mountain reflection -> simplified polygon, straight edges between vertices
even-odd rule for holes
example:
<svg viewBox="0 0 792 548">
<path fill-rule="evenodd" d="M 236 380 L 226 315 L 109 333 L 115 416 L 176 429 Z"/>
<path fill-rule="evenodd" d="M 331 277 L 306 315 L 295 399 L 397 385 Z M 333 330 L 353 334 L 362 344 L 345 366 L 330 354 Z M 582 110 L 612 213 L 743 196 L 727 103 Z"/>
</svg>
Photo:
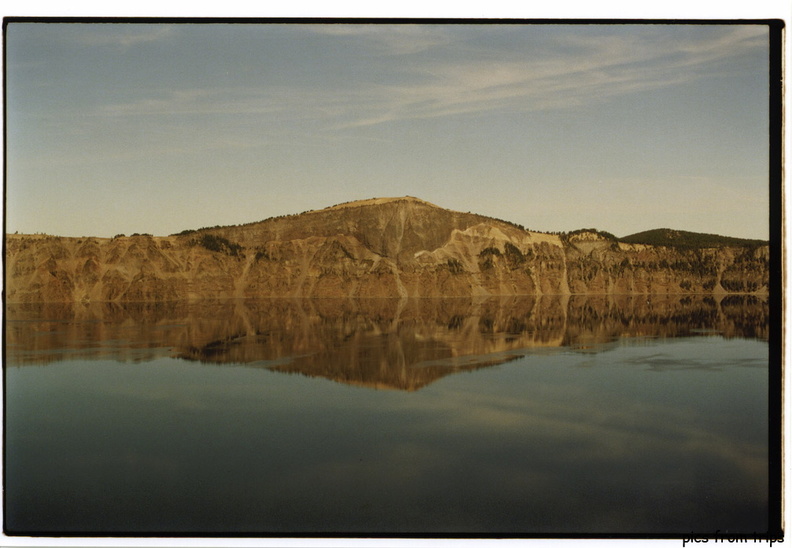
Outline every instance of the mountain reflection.
<svg viewBox="0 0 792 548">
<path fill-rule="evenodd" d="M 374 388 L 416 390 L 448 374 L 490 366 L 515 359 L 538 347 L 565 348 L 575 351 L 598 352 L 620 337 L 677 337 L 706 334 L 768 340 L 768 302 L 752 296 L 730 296 L 720 299 L 709 296 L 662 297 L 654 296 L 545 296 L 537 297 L 478 300 L 464 299 L 322 299 L 234 301 L 190 303 L 184 302 L 123 304 L 7 304 L 6 309 L 6 358 L 9 365 L 42 364 L 69 359 L 110 359 L 122 361 L 144 361 L 167 356 L 213 364 L 240 364 Z"/>
</svg>

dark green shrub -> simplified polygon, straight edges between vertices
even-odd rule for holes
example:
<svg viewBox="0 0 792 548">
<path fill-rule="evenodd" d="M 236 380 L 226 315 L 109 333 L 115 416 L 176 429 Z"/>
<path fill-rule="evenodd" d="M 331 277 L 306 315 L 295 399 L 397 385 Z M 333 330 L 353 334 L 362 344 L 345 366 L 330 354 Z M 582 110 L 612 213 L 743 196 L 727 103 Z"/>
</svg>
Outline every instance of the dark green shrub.
<svg viewBox="0 0 792 548">
<path fill-rule="evenodd" d="M 464 272 L 464 268 L 462 264 L 459 260 L 453 258 L 449 258 L 447 262 L 447 266 L 453 274 L 459 274 Z"/>
<path fill-rule="evenodd" d="M 512 268 L 515 268 L 525 262 L 525 257 L 521 251 L 513 243 L 507 242 L 504 247 L 505 254 Z"/>
<path fill-rule="evenodd" d="M 501 257 L 501 253 L 499 249 L 495 247 L 488 247 L 484 249 L 479 253 L 479 257 L 484 257 L 490 255 Z"/>
<path fill-rule="evenodd" d="M 240 244 L 231 242 L 227 239 L 213 234 L 203 234 L 200 238 L 194 241 L 194 242 L 211 251 L 220 253 L 224 253 L 231 256 L 238 257 L 243 255 L 243 248 Z"/>
</svg>

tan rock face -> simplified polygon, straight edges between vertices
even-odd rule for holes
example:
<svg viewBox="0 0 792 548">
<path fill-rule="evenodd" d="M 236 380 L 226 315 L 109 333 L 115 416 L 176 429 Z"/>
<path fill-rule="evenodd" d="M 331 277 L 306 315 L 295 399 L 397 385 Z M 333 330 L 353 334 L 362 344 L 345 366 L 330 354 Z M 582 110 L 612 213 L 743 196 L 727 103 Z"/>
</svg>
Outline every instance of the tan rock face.
<svg viewBox="0 0 792 548">
<path fill-rule="evenodd" d="M 132 302 L 277 297 L 409 297 L 658 293 L 757 293 L 767 292 L 769 248 L 678 249 L 617 243 L 594 236 L 563 241 L 559 236 L 526 231 L 516 225 L 477 215 L 446 210 L 414 198 L 367 200 L 241 226 L 216 228 L 167 237 L 134 236 L 109 239 L 6 235 L 6 295 L 8 302 Z"/>
</svg>

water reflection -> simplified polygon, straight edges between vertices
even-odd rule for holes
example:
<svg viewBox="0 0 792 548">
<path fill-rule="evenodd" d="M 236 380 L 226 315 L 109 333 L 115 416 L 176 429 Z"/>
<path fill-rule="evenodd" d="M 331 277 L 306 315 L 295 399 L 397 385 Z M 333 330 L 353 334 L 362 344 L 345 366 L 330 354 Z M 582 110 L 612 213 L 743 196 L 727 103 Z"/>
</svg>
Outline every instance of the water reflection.
<svg viewBox="0 0 792 548">
<path fill-rule="evenodd" d="M 499 300 L 287 300 L 75 306 L 8 306 L 7 317 L 5 527 L 14 534 L 270 534 L 472 534 L 710 534 L 717 530 L 744 533 L 767 530 L 769 512 L 767 330 L 767 302 L 750 298 L 546 298 Z M 452 374 L 479 368 L 475 375 Z"/>
<path fill-rule="evenodd" d="M 168 356 L 214 364 L 241 364 L 375 388 L 417 390 L 448 374 L 504 363 L 539 348 L 563 348 L 578 352 L 601 352 L 621 337 L 666 338 L 707 334 L 768 340 L 768 302 L 752 296 L 700 297 L 616 296 L 548 296 L 483 300 L 459 299 L 371 299 L 355 300 L 325 299 L 144 303 L 62 304 L 58 303 L 8 304 L 6 308 L 6 350 L 10 365 L 43 364 L 70 358 L 142 361 Z"/>
</svg>

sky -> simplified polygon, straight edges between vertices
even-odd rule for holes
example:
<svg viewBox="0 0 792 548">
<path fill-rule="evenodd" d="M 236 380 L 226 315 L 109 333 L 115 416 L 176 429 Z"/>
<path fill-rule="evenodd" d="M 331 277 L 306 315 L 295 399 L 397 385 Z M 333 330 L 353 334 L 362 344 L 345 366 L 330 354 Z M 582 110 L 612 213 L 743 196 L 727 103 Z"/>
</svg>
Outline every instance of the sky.
<svg viewBox="0 0 792 548">
<path fill-rule="evenodd" d="M 108 237 L 139 232 L 163 235 L 206 226 L 247 223 L 358 199 L 411 195 L 449 209 L 485 214 L 544 232 L 596 228 L 621 236 L 662 227 L 750 238 L 768 238 L 768 28 L 762 25 L 378 24 L 52 24 L 19 22 L 6 28 L 6 232 Z"/>
</svg>

